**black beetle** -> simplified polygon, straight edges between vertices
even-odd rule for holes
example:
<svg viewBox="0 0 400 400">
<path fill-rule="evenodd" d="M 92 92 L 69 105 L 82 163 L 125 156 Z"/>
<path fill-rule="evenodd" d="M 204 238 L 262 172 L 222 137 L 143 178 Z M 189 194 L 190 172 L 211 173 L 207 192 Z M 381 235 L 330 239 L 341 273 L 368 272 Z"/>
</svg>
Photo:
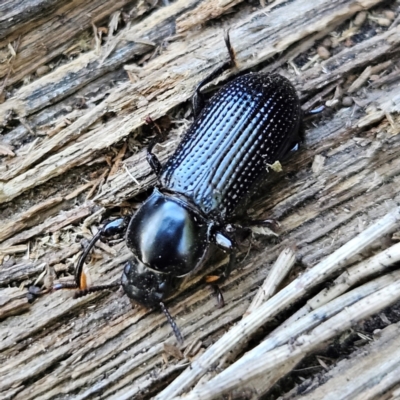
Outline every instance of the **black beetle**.
<svg viewBox="0 0 400 400">
<path fill-rule="evenodd" d="M 227 278 L 235 262 L 235 242 L 228 234 L 227 226 L 267 172 L 267 166 L 282 159 L 298 143 L 302 122 L 302 113 L 298 97 L 292 84 L 285 78 L 276 74 L 250 73 L 239 77 L 224 86 L 208 101 L 184 136 L 175 152 L 163 167 L 152 151 L 152 146 L 148 148 L 147 158 L 159 181 L 151 195 L 129 221 L 122 218 L 105 225 L 94 237 L 77 262 L 74 285 L 58 284 L 55 289 L 75 287 L 81 288 L 80 295 L 111 287 L 116 285 L 93 286 L 87 289 L 82 271 L 85 259 L 97 240 L 126 230 L 126 243 L 133 254 L 132 259 L 126 264 L 122 275 L 121 284 L 125 292 L 130 298 L 146 307 L 162 309 L 172 326 L 178 341 L 183 341 L 180 332 L 165 306 L 164 301 L 173 294 L 187 276 L 204 264 L 208 257 L 210 244 L 215 244 L 231 256 L 220 281 Z M 228 66 L 225 64 L 197 86 L 193 102 L 195 115 L 201 107 L 200 88 Z M 234 59 L 232 49 L 226 39 L 231 58 L 230 66 Z"/>
</svg>

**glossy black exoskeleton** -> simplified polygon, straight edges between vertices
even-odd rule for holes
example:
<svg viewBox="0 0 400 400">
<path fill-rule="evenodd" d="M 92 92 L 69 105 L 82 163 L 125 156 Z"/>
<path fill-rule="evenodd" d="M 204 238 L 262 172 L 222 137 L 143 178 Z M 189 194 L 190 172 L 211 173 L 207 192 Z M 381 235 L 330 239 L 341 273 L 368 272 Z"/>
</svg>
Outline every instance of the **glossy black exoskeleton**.
<svg viewBox="0 0 400 400">
<path fill-rule="evenodd" d="M 250 194 L 267 173 L 267 166 L 283 159 L 298 141 L 302 115 L 298 97 L 292 84 L 284 77 L 274 74 L 249 73 L 238 78 L 225 85 L 210 99 L 187 132 L 173 155 L 163 167 L 149 147 L 147 158 L 158 179 L 158 185 L 129 222 L 121 219 L 106 225 L 94 238 L 78 262 L 74 286 L 83 289 L 82 276 L 82 266 L 88 253 L 100 236 L 107 236 L 126 229 L 126 244 L 133 253 L 132 258 L 124 267 L 121 284 L 125 292 L 130 298 L 147 307 L 162 309 L 172 325 L 177 338 L 181 340 L 179 331 L 164 305 L 164 301 L 173 294 L 187 276 L 202 266 L 208 257 L 210 245 L 214 244 L 229 254 L 230 258 L 221 280 L 227 277 L 235 262 L 235 244 L 225 229 L 239 209 L 248 199 Z M 82 294 L 104 288 L 103 285 L 82 290 Z M 199 95 L 200 84 L 195 94 Z M 67 287 L 59 284 L 56 288 Z M 199 108 L 197 100 L 195 109 Z"/>
</svg>

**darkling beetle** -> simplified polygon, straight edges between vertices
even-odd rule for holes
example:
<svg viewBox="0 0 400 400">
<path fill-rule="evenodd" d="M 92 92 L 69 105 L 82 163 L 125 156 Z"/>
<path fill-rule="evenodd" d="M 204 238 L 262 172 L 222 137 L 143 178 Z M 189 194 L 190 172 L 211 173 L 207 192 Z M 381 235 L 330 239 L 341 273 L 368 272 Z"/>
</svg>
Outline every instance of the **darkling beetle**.
<svg viewBox="0 0 400 400">
<path fill-rule="evenodd" d="M 125 238 L 127 246 L 133 253 L 131 260 L 125 265 L 120 283 L 128 297 L 148 308 L 160 308 L 166 316 L 179 342 L 184 341 L 176 324 L 165 306 L 164 301 L 174 293 L 188 275 L 199 269 L 208 258 L 210 245 L 214 244 L 229 255 L 229 260 L 222 275 L 216 283 L 220 283 L 227 278 L 235 264 L 235 241 L 230 237 L 228 227 L 235 215 L 267 173 L 267 166 L 283 159 L 298 142 L 302 124 L 302 113 L 298 97 L 292 84 L 285 78 L 276 74 L 248 73 L 237 78 L 224 86 L 204 105 L 199 90 L 226 69 L 235 64 L 234 54 L 226 34 L 225 40 L 230 56 L 230 61 L 219 68 L 198 85 L 192 100 L 195 120 L 175 151 L 163 167 L 152 151 L 152 145 L 148 148 L 147 159 L 159 182 L 153 192 L 129 221 L 125 218 L 115 220 L 107 224 L 96 234 L 80 257 L 76 267 L 74 284 L 58 284 L 53 289 L 78 288 L 77 296 L 113 287 L 117 285 L 106 285 L 86 287 L 83 265 L 88 254 L 100 237 L 107 237 L 126 231 Z"/>
</svg>

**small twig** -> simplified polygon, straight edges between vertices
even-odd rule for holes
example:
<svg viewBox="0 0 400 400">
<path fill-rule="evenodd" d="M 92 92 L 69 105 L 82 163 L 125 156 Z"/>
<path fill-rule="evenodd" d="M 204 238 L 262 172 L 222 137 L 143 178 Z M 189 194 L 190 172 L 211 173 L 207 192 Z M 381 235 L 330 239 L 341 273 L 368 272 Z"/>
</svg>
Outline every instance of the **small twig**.
<svg viewBox="0 0 400 400">
<path fill-rule="evenodd" d="M 27 131 L 33 135 L 35 135 L 35 132 L 34 131 L 26 119 L 27 118 L 21 117 L 20 116 L 19 120 L 22 125 L 27 129 Z"/>
<path fill-rule="evenodd" d="M 109 173 L 109 169 L 107 167 L 103 172 L 100 177 L 93 182 L 93 185 L 86 197 L 86 201 L 91 198 L 96 190 L 101 184 L 102 182 L 108 174 Z"/>
<path fill-rule="evenodd" d="M 38 136 L 36 139 L 31 142 L 28 148 L 29 149 L 23 150 L 25 151 L 20 151 L 18 154 L 18 156 L 24 156 L 32 152 L 32 151 L 34 147 L 40 139 Z M 23 165 L 25 165 L 24 163 Z"/>
<path fill-rule="evenodd" d="M 244 318 L 257 308 L 264 302 L 274 295 L 278 286 L 280 285 L 283 280 L 287 275 L 295 262 L 295 255 L 292 249 L 286 247 L 280 254 L 274 265 L 272 267 L 268 275 L 263 284 L 259 289 L 247 311 L 244 314 Z"/>
<path fill-rule="evenodd" d="M 21 42 L 21 34 L 12 48 L 13 49 L 12 53 L 13 53 L 8 63 L 9 63 L 9 65 L 6 77 L 4 78 L 2 86 L 0 88 L 0 95 L 2 94 L 6 86 L 7 86 L 8 80 L 11 74 L 13 68 L 13 63 L 17 55 L 18 50 Z"/>
<path fill-rule="evenodd" d="M 353 93 L 363 86 L 364 84 L 368 79 L 371 75 L 372 71 L 372 67 L 370 66 L 368 66 L 352 84 L 346 92 L 350 94 Z"/>
<path fill-rule="evenodd" d="M 7 254 L 15 254 L 25 252 L 28 250 L 28 246 L 24 244 L 22 245 L 18 245 L 0 248 L 0 253 Z"/>
<path fill-rule="evenodd" d="M 345 271 L 337 278 L 335 280 L 333 285 L 323 290 L 307 302 L 306 305 L 301 308 L 276 330 L 281 330 L 285 328 L 301 317 L 318 308 L 344 293 L 351 287 L 366 279 L 367 278 L 380 273 L 400 260 L 400 243 L 398 243 L 365 261 L 361 262 Z"/>
<path fill-rule="evenodd" d="M 93 185 L 93 182 L 89 182 L 80 186 L 75 190 L 65 197 L 66 200 L 70 200 L 76 197 L 81 193 Z"/>
<path fill-rule="evenodd" d="M 290 342 L 294 338 L 314 328 L 322 322 L 328 319 L 360 300 L 370 295 L 400 279 L 400 271 L 397 271 L 383 276 L 367 283 L 341 296 L 310 313 L 298 320 L 289 324 L 285 322 L 285 329 L 275 329 L 267 338 L 267 339 L 258 346 L 247 353 L 238 361 L 230 367 L 230 374 L 241 372 L 242 365 L 254 357 L 265 357 L 266 353 L 286 343 Z M 262 386 L 264 387 L 263 391 L 271 387 L 266 380 Z M 284 376 L 281 375 L 276 378 L 279 379 Z M 272 377 L 276 374 L 272 372 Z M 277 373 L 280 373 L 278 368 Z"/>
<path fill-rule="evenodd" d="M 106 210 L 103 206 L 102 208 L 101 208 L 92 214 L 83 221 L 82 226 L 83 229 L 88 229 L 89 227 L 90 226 L 104 214 Z"/>
<path fill-rule="evenodd" d="M 128 168 L 126 164 L 124 164 L 124 167 L 127 173 L 135 183 L 139 186 L 140 186 L 140 184 L 136 178 L 132 175 Z"/>
<path fill-rule="evenodd" d="M 95 24 L 93 23 L 92 22 L 92 27 L 94 35 L 95 46 L 94 47 L 94 51 L 96 55 L 100 55 L 101 49 L 101 40 L 98 33 L 98 30 Z"/>
</svg>

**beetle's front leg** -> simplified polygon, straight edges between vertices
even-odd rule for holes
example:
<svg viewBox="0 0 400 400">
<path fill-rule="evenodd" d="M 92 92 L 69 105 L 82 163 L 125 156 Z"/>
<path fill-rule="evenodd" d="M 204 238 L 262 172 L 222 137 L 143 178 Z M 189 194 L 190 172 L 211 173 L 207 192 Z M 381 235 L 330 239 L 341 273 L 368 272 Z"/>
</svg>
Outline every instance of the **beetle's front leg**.
<svg viewBox="0 0 400 400">
<path fill-rule="evenodd" d="M 89 293 L 106 289 L 109 289 L 120 285 L 121 284 L 99 285 L 88 287 L 87 284 L 86 275 L 83 271 L 84 262 L 92 249 L 100 238 L 107 238 L 115 235 L 124 233 L 131 217 L 127 217 L 121 218 L 112 221 L 103 226 L 94 236 L 79 258 L 75 270 L 75 283 L 68 283 L 58 284 L 53 287 L 54 290 L 65 289 L 80 289 L 75 295 L 75 297 L 80 297 Z"/>
</svg>

